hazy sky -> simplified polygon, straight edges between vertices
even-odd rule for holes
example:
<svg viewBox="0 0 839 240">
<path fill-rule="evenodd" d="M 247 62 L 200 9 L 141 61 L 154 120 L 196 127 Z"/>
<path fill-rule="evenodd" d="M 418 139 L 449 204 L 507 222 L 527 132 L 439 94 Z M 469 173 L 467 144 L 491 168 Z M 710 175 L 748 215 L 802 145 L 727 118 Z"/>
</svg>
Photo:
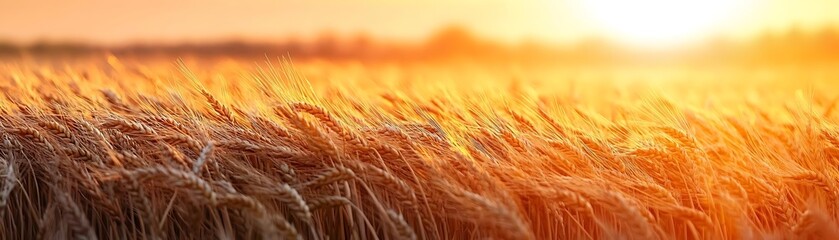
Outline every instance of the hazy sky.
<svg viewBox="0 0 839 240">
<path fill-rule="evenodd" d="M 509 41 L 525 39 L 538 39 L 548 41 L 575 41 L 598 33 L 588 18 L 570 2 L 579 0 L 472 0 L 466 1 L 428 0 L 423 1 L 391 0 L 259 0 L 244 1 L 223 0 L 0 0 L 0 39 L 23 43 L 42 39 L 88 41 L 99 43 L 112 44 L 140 41 L 160 41 L 167 42 L 212 40 L 236 38 L 253 39 L 272 39 L 290 36 L 309 37 L 328 31 L 342 34 L 369 33 L 374 36 L 400 40 L 421 39 L 443 26 L 452 23 L 468 27 L 481 35 Z M 755 0 L 753 4 L 718 30 L 724 34 L 742 36 L 768 29 L 780 29 L 795 25 L 807 28 L 816 28 L 828 25 L 839 25 L 839 0 Z"/>
</svg>

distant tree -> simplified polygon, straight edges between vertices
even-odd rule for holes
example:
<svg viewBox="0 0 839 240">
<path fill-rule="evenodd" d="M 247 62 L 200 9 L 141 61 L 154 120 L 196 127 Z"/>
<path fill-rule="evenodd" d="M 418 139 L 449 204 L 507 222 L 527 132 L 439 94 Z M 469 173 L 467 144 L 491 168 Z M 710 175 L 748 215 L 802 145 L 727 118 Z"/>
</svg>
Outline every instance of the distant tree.
<svg viewBox="0 0 839 240">
<path fill-rule="evenodd" d="M 470 32 L 467 29 L 460 26 L 449 26 L 439 31 L 426 41 L 426 49 L 430 51 L 434 55 L 464 54 L 475 53 L 478 49 L 480 44 L 478 39 Z"/>
<path fill-rule="evenodd" d="M 0 56 L 7 56 L 20 54 L 19 53 L 20 48 L 14 44 L 5 42 L 0 42 Z"/>
<path fill-rule="evenodd" d="M 365 58 L 376 54 L 374 48 L 376 47 L 374 42 L 370 36 L 366 33 L 357 33 L 350 42 L 350 46 L 348 50 L 348 54 L 354 57 Z"/>
<path fill-rule="evenodd" d="M 317 37 L 314 42 L 314 46 L 316 55 L 324 57 L 334 57 L 340 55 L 340 46 L 338 38 L 334 33 L 330 32 L 324 32 Z"/>
</svg>

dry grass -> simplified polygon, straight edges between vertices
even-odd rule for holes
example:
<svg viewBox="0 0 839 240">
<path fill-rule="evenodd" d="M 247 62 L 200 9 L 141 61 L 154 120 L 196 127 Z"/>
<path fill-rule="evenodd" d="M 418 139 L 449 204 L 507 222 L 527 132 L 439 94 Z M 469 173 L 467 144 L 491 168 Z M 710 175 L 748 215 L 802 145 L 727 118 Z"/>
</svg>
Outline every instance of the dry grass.
<svg viewBox="0 0 839 240">
<path fill-rule="evenodd" d="M 370 67 L 338 66 L 322 63 L 257 67 L 226 61 L 172 64 L 155 62 L 123 63 L 117 68 L 99 59 L 64 65 L 27 62 L 0 65 L 0 131 L 3 141 L 0 169 L 0 234 L 5 239 L 67 238 L 94 239 L 252 239 L 256 238 L 353 239 L 712 239 L 814 238 L 838 235 L 839 119 L 834 113 L 838 91 L 820 87 L 837 83 L 832 71 L 809 75 L 800 70 L 778 70 L 767 79 L 738 70 L 712 76 L 686 70 L 681 76 L 696 77 L 693 81 L 586 79 L 569 82 L 532 81 L 521 78 L 556 79 L 571 74 L 548 71 L 510 71 L 518 78 L 469 65 L 456 65 L 459 70 L 422 65 Z"/>
</svg>

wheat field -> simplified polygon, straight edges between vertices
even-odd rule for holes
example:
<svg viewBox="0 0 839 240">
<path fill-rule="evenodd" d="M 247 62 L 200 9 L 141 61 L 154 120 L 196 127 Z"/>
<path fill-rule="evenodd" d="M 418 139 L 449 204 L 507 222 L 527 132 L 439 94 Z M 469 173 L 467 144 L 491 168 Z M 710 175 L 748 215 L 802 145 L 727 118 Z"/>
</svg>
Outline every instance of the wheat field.
<svg viewBox="0 0 839 240">
<path fill-rule="evenodd" d="M 123 59 L 113 56 L 65 62 L 34 60 L 7 61 L 0 65 L 0 132 L 3 136 L 0 158 L 0 234 L 5 239 L 590 239 L 838 239 L 839 117 L 836 66 L 709 69 L 673 66 L 665 68 L 565 68 L 549 66 L 488 66 L 466 63 L 416 63 L 342 64 L 319 61 L 206 59 L 164 60 Z"/>
</svg>

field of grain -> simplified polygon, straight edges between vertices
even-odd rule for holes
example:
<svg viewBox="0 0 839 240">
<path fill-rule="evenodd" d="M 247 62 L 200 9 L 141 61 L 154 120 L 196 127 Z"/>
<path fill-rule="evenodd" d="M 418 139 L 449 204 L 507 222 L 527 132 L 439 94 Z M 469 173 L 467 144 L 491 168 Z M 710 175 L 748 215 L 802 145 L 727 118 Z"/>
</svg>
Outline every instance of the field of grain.
<svg viewBox="0 0 839 240">
<path fill-rule="evenodd" d="M 584 67 L 492 65 L 469 63 L 342 63 L 272 59 L 255 60 L 159 60 L 123 59 L 114 56 L 71 61 L 13 60 L 0 63 L 0 180 L 0 236 L 5 239 L 578 239 L 839 239 L 839 115 L 837 107 L 839 76 L 836 66 L 784 67 Z"/>
</svg>

